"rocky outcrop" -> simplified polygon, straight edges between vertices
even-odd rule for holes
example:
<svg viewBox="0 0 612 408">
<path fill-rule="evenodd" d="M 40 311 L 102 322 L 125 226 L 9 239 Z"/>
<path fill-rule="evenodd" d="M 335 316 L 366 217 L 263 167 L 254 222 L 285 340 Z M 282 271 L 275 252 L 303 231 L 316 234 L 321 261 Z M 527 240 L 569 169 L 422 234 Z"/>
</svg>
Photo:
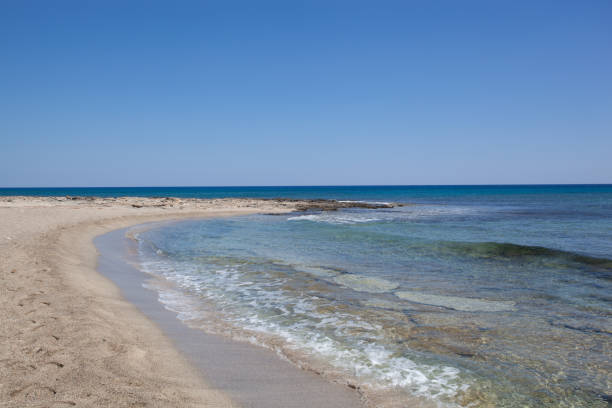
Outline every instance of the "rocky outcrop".
<svg viewBox="0 0 612 408">
<path fill-rule="evenodd" d="M 276 199 L 270 199 L 279 203 L 293 203 L 295 207 L 295 211 L 335 211 L 339 209 L 350 208 L 378 209 L 385 208 L 391 208 L 404 206 L 404 204 L 396 203 L 375 203 L 359 201 L 342 201 L 323 199 L 293 199 L 280 198 Z"/>
</svg>

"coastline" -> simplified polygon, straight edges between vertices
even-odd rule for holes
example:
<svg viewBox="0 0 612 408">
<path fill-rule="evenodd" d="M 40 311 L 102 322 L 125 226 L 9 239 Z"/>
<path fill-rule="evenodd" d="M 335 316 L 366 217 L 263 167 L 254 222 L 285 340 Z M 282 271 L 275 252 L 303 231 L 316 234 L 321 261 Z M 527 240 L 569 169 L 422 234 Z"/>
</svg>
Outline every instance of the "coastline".
<svg viewBox="0 0 612 408">
<path fill-rule="evenodd" d="M 159 229 L 130 228 L 129 238 L 137 239 L 139 269 L 165 281 L 147 281 L 170 311 L 176 311 L 188 326 L 273 349 L 302 369 L 315 371 L 328 380 L 357 389 L 369 406 L 435 406 L 439 403 L 484 405 L 556 406 L 562 404 L 604 407 L 609 400 L 607 337 L 609 333 L 609 233 L 609 190 L 594 195 L 589 187 L 580 196 L 561 188 L 524 197 L 521 190 L 502 200 L 486 191 L 474 198 L 468 191 L 431 205 L 419 203 L 404 209 L 326 212 L 286 213 L 299 209 L 293 200 L 211 199 L 207 200 L 168 198 L 0 197 L 0 407 L 111 406 L 234 406 L 236 401 L 199 373 L 162 332 L 121 296 L 120 289 L 95 271 L 97 255 L 91 239 L 114 229 L 163 220 Z M 339 346 L 323 349 L 309 336 L 332 332 Z M 355 361 L 377 369 L 357 379 L 351 376 Z M 390 381 L 403 381 L 398 391 L 420 400 L 395 398 Z M 264 215 L 208 220 L 204 217 L 259 213 Z M 277 334 L 301 335 L 295 344 L 273 336 Z M 396 287 L 379 294 L 377 285 L 386 281 Z M 303 200 L 304 207 L 316 210 L 318 200 Z M 575 212 L 587 198 L 592 205 Z M 372 393 L 370 386 L 382 385 L 380 393 Z M 332 366 L 318 366 L 320 356 Z M 343 208 L 328 200 L 329 209 Z M 357 350 L 346 356 L 336 350 Z M 296 317 L 290 305 L 300 305 Z M 285 345 L 296 344 L 296 349 L 281 349 Z M 438 398 L 437 390 L 450 391 Z"/>
<path fill-rule="evenodd" d="M 111 231 L 142 223 L 176 219 L 287 212 L 297 209 L 304 201 L 232 199 L 208 200 L 188 200 L 129 198 L 108 199 L 41 197 L 1 197 L 0 203 L 0 267 L 2 271 L 0 285 L 0 315 L 3 321 L 0 354 L 0 399 L 5 407 L 44 406 L 175 406 L 179 407 L 202 406 L 236 407 L 229 396 L 211 387 L 157 326 L 121 295 L 121 290 L 97 271 L 97 254 L 92 238 Z"/>
<path fill-rule="evenodd" d="M 135 306 L 159 327 L 175 346 L 201 373 L 208 384 L 225 393 L 241 407 L 260 408 L 306 408 L 313 407 L 338 408 L 363 406 L 357 391 L 344 385 L 329 381 L 309 370 L 302 369 L 281 358 L 275 351 L 192 327 L 178 319 L 176 312 L 167 309 L 159 300 L 159 292 L 150 286 L 152 282 L 164 278 L 156 278 L 138 268 L 134 252 L 134 242 L 129 238 L 130 230 L 156 226 L 149 224 L 141 225 L 115 230 L 96 237 L 93 242 L 100 253 L 98 271 L 108 278 L 120 288 L 124 298 Z"/>
</svg>

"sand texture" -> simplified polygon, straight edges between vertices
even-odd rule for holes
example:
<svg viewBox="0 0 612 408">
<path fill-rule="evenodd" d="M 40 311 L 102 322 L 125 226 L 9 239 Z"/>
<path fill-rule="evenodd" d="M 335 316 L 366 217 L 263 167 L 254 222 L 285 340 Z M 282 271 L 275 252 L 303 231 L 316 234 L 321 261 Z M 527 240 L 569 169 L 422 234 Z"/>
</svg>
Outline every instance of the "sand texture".
<svg viewBox="0 0 612 408">
<path fill-rule="evenodd" d="M 117 287 L 96 271 L 97 254 L 91 240 L 96 236 L 112 230 L 143 222 L 192 217 L 222 216 L 255 213 L 281 213 L 309 206 L 308 201 L 230 199 L 202 200 L 192 199 L 144 198 L 0 197 L 0 406 L 5 407 L 152 407 L 225 407 L 234 406 L 229 397 L 211 388 L 177 350 L 156 325 L 142 315 L 132 304 L 123 300 Z"/>
</svg>

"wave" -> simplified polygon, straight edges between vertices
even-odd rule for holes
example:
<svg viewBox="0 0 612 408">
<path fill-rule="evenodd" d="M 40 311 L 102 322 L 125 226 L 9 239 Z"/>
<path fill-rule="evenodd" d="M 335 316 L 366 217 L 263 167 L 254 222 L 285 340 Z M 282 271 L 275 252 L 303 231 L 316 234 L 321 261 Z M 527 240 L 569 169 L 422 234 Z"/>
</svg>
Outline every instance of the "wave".
<svg viewBox="0 0 612 408">
<path fill-rule="evenodd" d="M 352 214 L 340 213 L 336 214 L 324 213 L 319 214 L 312 214 L 290 217 L 287 219 L 290 221 L 310 221 L 327 223 L 332 224 L 352 224 L 373 222 L 383 220 L 379 217 L 372 217 L 365 214 Z"/>
<path fill-rule="evenodd" d="M 327 376 L 351 383 L 355 382 L 374 393 L 406 392 L 415 397 L 434 401 L 437 406 L 455 406 L 452 399 L 469 388 L 470 381 L 459 368 L 440 362 L 429 361 L 417 353 L 400 350 L 385 341 L 381 333 L 382 327 L 378 322 L 372 321 L 358 309 L 339 308 L 329 299 L 301 290 L 290 289 L 287 275 L 269 268 L 248 269 L 254 262 L 242 263 L 230 257 L 215 257 L 210 264 L 192 259 L 188 261 L 160 255 L 143 239 L 139 239 L 140 266 L 143 271 L 161 279 L 149 283 L 148 287 L 157 291 L 159 300 L 167 309 L 176 312 L 182 321 L 210 332 L 226 335 L 237 340 L 246 341 L 274 350 L 281 356 L 302 367 L 310 368 Z M 321 279 L 360 291 L 379 293 L 396 289 L 398 284 L 377 278 L 345 273 L 332 268 L 309 266 L 281 265 L 292 269 L 317 276 Z M 277 261 L 268 265 L 280 265 Z"/>
<path fill-rule="evenodd" d="M 462 216 L 472 214 L 481 210 L 474 208 L 456 206 L 434 205 L 411 205 L 400 209 L 382 210 L 370 210 L 348 211 L 326 212 L 293 216 L 286 219 L 289 221 L 307 221 L 331 224 L 352 224 L 367 223 L 385 221 L 409 221 L 423 219 L 434 219 L 439 217 L 452 216 Z M 381 201 L 376 204 L 383 204 Z"/>
<path fill-rule="evenodd" d="M 343 203 L 361 203 L 379 205 L 388 205 L 392 204 L 391 202 L 381 201 L 375 201 L 357 200 L 338 200 L 338 202 Z"/>
</svg>

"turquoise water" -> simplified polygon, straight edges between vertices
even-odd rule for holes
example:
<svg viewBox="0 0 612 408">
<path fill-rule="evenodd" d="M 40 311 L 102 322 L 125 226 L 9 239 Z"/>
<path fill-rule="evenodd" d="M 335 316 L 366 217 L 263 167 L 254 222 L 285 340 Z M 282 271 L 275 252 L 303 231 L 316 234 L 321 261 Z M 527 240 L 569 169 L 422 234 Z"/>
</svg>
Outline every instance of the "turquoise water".
<svg viewBox="0 0 612 408">
<path fill-rule="evenodd" d="M 291 214 L 283 216 L 253 216 L 177 223 L 139 233 L 143 269 L 169 280 L 174 286 L 159 286 L 161 300 L 192 324 L 270 347 L 297 364 L 314 369 L 333 380 L 348 381 L 358 386 L 380 406 L 407 406 L 415 396 L 425 405 L 525 407 L 608 406 L 610 400 L 612 311 L 612 192 L 609 186 L 548 186 L 540 187 L 494 187 L 430 188 L 371 188 L 342 188 L 335 198 L 417 203 L 394 209 Z"/>
<path fill-rule="evenodd" d="M 269 347 L 295 363 L 314 370 L 334 381 L 348 382 L 360 388 L 376 406 L 413 406 L 415 399 L 424 406 L 531 407 L 608 407 L 611 401 L 612 365 L 612 186 L 514 186 L 468 187 L 375 187 L 279 188 L 243 191 L 243 195 L 298 196 L 374 201 L 399 201 L 415 205 L 383 210 L 348 210 L 324 213 L 297 213 L 281 216 L 263 215 L 176 223 L 137 233 L 143 269 L 166 280 L 155 283 L 161 300 L 190 324 Z"/>
<path fill-rule="evenodd" d="M 73 187 L 35 188 L 0 188 L 0 196 L 13 195 L 46 196 L 98 196 L 102 197 L 133 196 L 151 197 L 156 196 L 166 196 L 192 198 L 252 197 L 269 198 L 283 197 L 290 198 L 321 198 L 347 200 L 409 201 L 422 200 L 444 202 L 450 198 L 454 198 L 466 200 L 479 199 L 484 196 L 491 200 L 496 196 L 501 199 L 523 195 L 546 195 L 552 198 L 561 195 L 583 195 L 612 194 L 612 184 L 605 185 L 541 185 L 433 186 L 301 186 L 217 187 Z"/>
</svg>

